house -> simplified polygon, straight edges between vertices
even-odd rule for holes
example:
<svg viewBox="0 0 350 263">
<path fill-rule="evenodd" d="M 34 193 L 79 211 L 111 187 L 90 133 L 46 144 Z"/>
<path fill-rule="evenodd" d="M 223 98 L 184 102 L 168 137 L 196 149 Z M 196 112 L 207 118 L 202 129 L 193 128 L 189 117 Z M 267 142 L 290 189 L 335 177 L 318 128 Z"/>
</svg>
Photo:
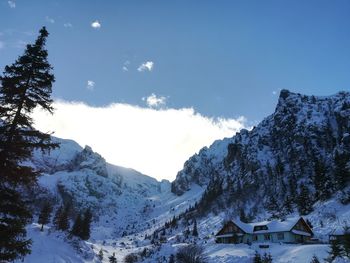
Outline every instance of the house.
<svg viewBox="0 0 350 263">
<path fill-rule="evenodd" d="M 290 218 L 283 221 L 267 221 L 252 223 L 244 223 L 239 220 L 232 221 L 228 221 L 216 235 L 216 243 L 240 243 L 263 242 L 271 242 L 276 243 L 280 242 L 287 243 L 304 243 L 309 241 L 313 236 L 312 230 L 302 217 L 297 218 Z"/>
</svg>

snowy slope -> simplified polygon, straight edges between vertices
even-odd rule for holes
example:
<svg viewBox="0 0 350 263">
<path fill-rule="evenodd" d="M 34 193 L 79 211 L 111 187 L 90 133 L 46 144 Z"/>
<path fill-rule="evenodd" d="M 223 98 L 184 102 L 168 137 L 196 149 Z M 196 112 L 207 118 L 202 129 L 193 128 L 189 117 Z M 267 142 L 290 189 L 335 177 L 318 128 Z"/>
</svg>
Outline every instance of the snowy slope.
<svg viewBox="0 0 350 263">
<path fill-rule="evenodd" d="M 188 243 L 196 243 L 204 246 L 210 262 L 250 262 L 256 250 L 265 253 L 256 246 L 215 244 L 214 236 L 226 219 L 237 217 L 241 208 L 255 220 L 267 220 L 271 214 L 264 209 L 269 196 L 275 196 L 280 205 L 284 202 L 285 194 L 291 194 L 290 180 L 294 175 L 296 186 L 306 183 L 312 192 L 313 156 L 324 159 L 332 173 L 334 153 L 336 149 L 344 153 L 350 149 L 350 93 L 341 93 L 328 97 L 303 96 L 282 90 L 275 113 L 268 117 L 250 131 L 243 130 L 234 137 L 216 141 L 211 147 L 203 149 L 187 161 L 174 182 L 159 181 L 136 171 L 107 163 L 104 158 L 87 146 L 83 148 L 73 141 L 54 138 L 62 146 L 48 153 L 35 152 L 31 164 L 43 173 L 39 180 L 40 190 L 37 199 L 49 198 L 55 201 L 55 209 L 63 202 L 71 203 L 75 214 L 89 207 L 93 210 L 94 218 L 92 225 L 91 238 L 86 242 L 70 240 L 66 234 L 55 231 L 50 223 L 42 234 L 35 223 L 28 226 L 28 232 L 33 241 L 33 254 L 25 258 L 24 262 L 99 262 L 96 255 L 101 248 L 104 252 L 104 262 L 108 262 L 107 257 L 115 253 L 120 263 L 128 253 L 141 253 L 145 255 L 139 262 L 167 262 L 169 256 Z M 341 228 L 346 222 L 350 224 L 350 204 L 345 205 L 340 203 L 341 193 L 337 192 L 328 200 L 315 202 L 313 211 L 305 217 L 313 223 L 316 238 L 323 242 L 328 241 L 328 234 L 336 228 Z M 318 244 L 305 246 L 272 244 L 268 251 L 277 263 L 309 262 L 314 253 L 321 259 L 325 258 L 329 249 L 328 244 Z M 192 211 L 188 212 L 188 208 L 199 202 L 202 196 L 210 187 L 214 188 L 221 186 L 223 191 L 211 201 L 214 205 L 206 207 L 205 213 L 197 214 Z M 188 236 L 185 231 L 193 229 L 194 217 L 197 219 L 199 238 Z M 176 227 L 164 229 L 164 224 L 181 214 Z M 40 202 L 36 202 L 32 208 L 38 213 Z M 298 215 L 294 206 L 294 212 L 288 215 L 293 217 Z"/>
</svg>

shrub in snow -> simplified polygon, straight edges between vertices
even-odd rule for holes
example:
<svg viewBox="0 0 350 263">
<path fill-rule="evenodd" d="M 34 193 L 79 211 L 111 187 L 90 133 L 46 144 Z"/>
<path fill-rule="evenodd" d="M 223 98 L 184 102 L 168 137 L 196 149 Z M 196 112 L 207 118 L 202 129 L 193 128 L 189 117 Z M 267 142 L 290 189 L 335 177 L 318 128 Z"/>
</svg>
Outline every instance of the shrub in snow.
<svg viewBox="0 0 350 263">
<path fill-rule="evenodd" d="M 179 249 L 176 255 L 176 259 L 178 263 L 205 263 L 207 262 L 207 258 L 204 252 L 204 248 L 200 246 L 196 245 L 189 245 Z"/>
<path fill-rule="evenodd" d="M 259 253 L 256 251 L 253 259 L 253 263 L 261 263 L 262 261 L 261 262 L 261 257 Z"/>
<path fill-rule="evenodd" d="M 117 260 L 115 256 L 115 253 L 113 253 L 112 256 L 109 257 L 109 262 L 112 263 L 117 263 Z"/>
<path fill-rule="evenodd" d="M 310 263 L 320 263 L 319 259 L 315 256 L 317 255 L 314 255 Z"/>
<path fill-rule="evenodd" d="M 138 261 L 138 256 L 136 254 L 132 253 L 127 255 L 126 255 L 124 259 L 124 263 L 134 263 Z"/>
<path fill-rule="evenodd" d="M 98 254 L 98 257 L 101 262 L 103 260 L 103 256 L 104 256 L 102 248 L 101 248 Z"/>
</svg>

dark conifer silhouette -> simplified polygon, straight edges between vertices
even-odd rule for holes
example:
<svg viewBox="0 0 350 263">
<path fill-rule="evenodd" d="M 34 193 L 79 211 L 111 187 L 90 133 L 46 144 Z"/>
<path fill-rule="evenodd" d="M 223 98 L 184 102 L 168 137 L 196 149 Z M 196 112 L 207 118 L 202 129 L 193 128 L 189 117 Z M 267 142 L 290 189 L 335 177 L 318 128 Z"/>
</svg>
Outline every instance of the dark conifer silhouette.
<svg viewBox="0 0 350 263">
<path fill-rule="evenodd" d="M 54 81 L 54 76 L 51 72 L 52 68 L 47 59 L 48 54 L 45 48 L 46 39 L 49 35 L 44 26 L 40 31 L 39 36 L 34 44 L 27 45 L 24 54 L 17 59 L 12 65 L 6 66 L 2 76 L 0 77 L 0 192 L 2 195 L 0 209 L 0 226 L 6 225 L 6 230 L 1 231 L 0 252 L 0 261 L 10 261 L 24 256 L 30 252 L 30 242 L 26 237 L 25 225 L 31 217 L 31 212 L 27 207 L 19 192 L 18 188 L 29 187 L 36 181 L 39 173 L 31 167 L 25 165 L 25 161 L 30 158 L 33 150 L 38 149 L 45 151 L 58 147 L 58 144 L 51 142 L 49 134 L 43 133 L 38 131 L 33 128 L 33 121 L 30 115 L 34 109 L 38 106 L 51 113 L 53 112 L 51 95 L 52 84 Z"/>
<path fill-rule="evenodd" d="M 194 224 L 192 234 L 193 236 L 198 237 L 198 235 L 197 222 L 198 221 L 194 220 Z"/>
<path fill-rule="evenodd" d="M 321 263 L 317 257 L 318 256 L 314 255 L 313 256 L 310 262 L 311 263 Z"/>
<path fill-rule="evenodd" d="M 7 262 L 12 261 L 17 258 L 22 257 L 31 252 L 30 251 L 31 240 L 26 239 L 26 233 L 25 226 L 30 218 L 30 214 L 25 204 L 22 200 L 21 197 L 17 191 L 8 188 L 0 189 L 0 209 L 1 213 L 0 224 L 0 262 Z"/>
<path fill-rule="evenodd" d="M 331 250 L 329 252 L 329 258 L 328 258 L 331 262 L 338 257 L 339 257 L 343 256 L 344 252 L 343 248 L 338 240 L 335 240 L 331 242 Z"/>
<path fill-rule="evenodd" d="M 82 230 L 81 235 L 80 237 L 84 240 L 88 240 L 90 237 L 90 229 L 92 218 L 92 214 L 90 209 L 87 209 L 84 214 L 84 215 L 82 223 Z"/>
<path fill-rule="evenodd" d="M 262 263 L 262 260 L 260 254 L 256 251 L 253 259 L 253 263 Z"/>
<path fill-rule="evenodd" d="M 76 218 L 74 222 L 73 226 L 71 230 L 71 234 L 75 236 L 80 237 L 82 236 L 82 226 L 83 222 L 81 214 L 79 213 Z"/>
<path fill-rule="evenodd" d="M 57 230 L 60 230 L 65 231 L 69 229 L 69 217 L 70 207 L 69 205 L 65 205 L 58 208 L 58 209 L 56 212 L 54 219 L 54 224 Z"/>
<path fill-rule="evenodd" d="M 99 250 L 98 257 L 100 261 L 102 261 L 104 257 L 104 254 L 102 248 Z"/>
<path fill-rule="evenodd" d="M 109 262 L 112 263 L 117 263 L 117 260 L 115 256 L 115 253 L 113 253 L 112 256 L 109 257 Z"/>
<path fill-rule="evenodd" d="M 301 215 L 306 215 L 312 211 L 313 209 L 312 204 L 313 204 L 310 193 L 308 187 L 302 184 L 300 187 L 299 195 L 298 197 L 298 201 L 297 206 L 298 204 L 298 210 Z"/>
<path fill-rule="evenodd" d="M 41 231 L 43 231 L 44 225 L 49 223 L 50 222 L 50 218 L 52 210 L 52 207 L 50 203 L 46 202 L 43 206 L 38 219 L 38 223 L 42 225 L 41 227 Z"/>
</svg>

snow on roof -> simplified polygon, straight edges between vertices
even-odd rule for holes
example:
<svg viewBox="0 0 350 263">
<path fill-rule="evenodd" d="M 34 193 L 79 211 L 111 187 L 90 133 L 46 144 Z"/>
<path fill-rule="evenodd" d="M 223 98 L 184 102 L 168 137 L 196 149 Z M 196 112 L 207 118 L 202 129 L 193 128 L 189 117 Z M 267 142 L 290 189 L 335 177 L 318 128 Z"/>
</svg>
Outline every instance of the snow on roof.
<svg viewBox="0 0 350 263">
<path fill-rule="evenodd" d="M 292 233 L 305 236 L 311 237 L 311 234 L 304 231 L 294 229 L 293 228 Z"/>
<path fill-rule="evenodd" d="M 244 231 L 244 232 L 253 234 L 254 233 L 264 233 L 279 232 L 290 231 L 300 219 L 300 217 L 296 217 L 298 218 L 289 218 L 283 221 L 273 220 L 275 221 L 266 221 L 251 223 L 244 223 L 239 220 L 234 220 L 233 222 L 240 228 Z M 254 227 L 256 227 L 257 226 L 267 226 L 267 230 L 264 230 L 254 231 Z"/>
<path fill-rule="evenodd" d="M 329 235 L 343 235 L 345 234 L 345 230 L 344 227 L 339 227 L 341 226 L 335 228 L 330 231 Z"/>
</svg>

